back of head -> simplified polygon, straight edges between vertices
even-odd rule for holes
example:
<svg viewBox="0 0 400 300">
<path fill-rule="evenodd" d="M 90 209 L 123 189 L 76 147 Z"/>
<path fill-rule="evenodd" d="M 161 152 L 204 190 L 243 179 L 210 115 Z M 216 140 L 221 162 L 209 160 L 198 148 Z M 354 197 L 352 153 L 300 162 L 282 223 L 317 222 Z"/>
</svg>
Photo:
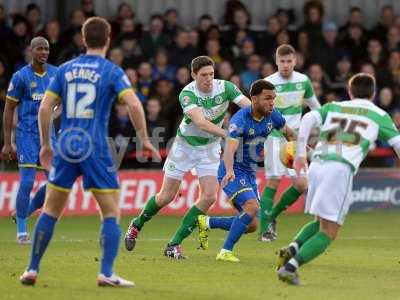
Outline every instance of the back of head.
<svg viewBox="0 0 400 300">
<path fill-rule="evenodd" d="M 374 97 L 376 88 L 376 82 L 375 78 L 371 75 L 366 73 L 357 73 L 349 79 L 349 92 L 352 99 L 354 98 L 365 99 L 371 99 Z"/>
<path fill-rule="evenodd" d="M 270 82 L 263 79 L 260 79 L 254 82 L 253 82 L 250 88 L 250 95 L 251 97 L 256 96 L 261 94 L 263 90 L 274 90 L 275 88 L 275 86 L 271 83 Z"/>
<path fill-rule="evenodd" d="M 82 33 L 87 49 L 101 49 L 108 46 L 111 29 L 110 25 L 106 19 L 99 17 L 91 17 L 85 21 L 82 27 Z"/>
</svg>

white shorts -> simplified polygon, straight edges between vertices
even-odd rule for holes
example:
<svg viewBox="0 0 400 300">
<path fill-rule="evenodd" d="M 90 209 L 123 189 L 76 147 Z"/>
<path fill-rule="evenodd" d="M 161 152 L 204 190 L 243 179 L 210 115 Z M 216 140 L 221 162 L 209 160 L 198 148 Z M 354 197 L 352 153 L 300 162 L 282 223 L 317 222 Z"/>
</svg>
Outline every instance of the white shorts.
<svg viewBox="0 0 400 300">
<path fill-rule="evenodd" d="M 353 174 L 351 168 L 344 163 L 335 161 L 315 161 L 310 164 L 308 174 L 309 184 L 305 207 L 305 212 L 336 223 L 340 225 L 343 225 L 345 217 L 351 204 L 351 195 L 353 180 Z"/>
<path fill-rule="evenodd" d="M 285 167 L 282 163 L 280 159 L 280 151 L 281 145 L 286 143 L 286 139 L 283 137 L 276 137 L 271 135 L 267 137 L 267 138 L 264 144 L 264 151 L 265 155 L 264 158 L 264 162 L 265 174 L 267 178 L 276 177 L 289 176 L 293 177 L 297 175 L 294 169 L 290 169 Z"/>
<path fill-rule="evenodd" d="M 198 177 L 209 176 L 217 176 L 217 173 L 220 161 L 221 148 L 220 143 L 215 143 L 205 146 L 196 147 L 189 144 L 180 138 L 176 137 L 164 165 L 163 169 L 166 176 L 181 181 L 186 172 L 193 170 Z"/>
</svg>

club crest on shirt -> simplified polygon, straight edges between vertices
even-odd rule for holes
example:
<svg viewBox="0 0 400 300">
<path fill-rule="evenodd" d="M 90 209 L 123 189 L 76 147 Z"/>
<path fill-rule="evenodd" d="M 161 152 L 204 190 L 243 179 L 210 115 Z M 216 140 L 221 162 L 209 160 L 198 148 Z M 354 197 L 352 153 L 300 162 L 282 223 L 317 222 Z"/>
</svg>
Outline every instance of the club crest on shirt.
<svg viewBox="0 0 400 300">
<path fill-rule="evenodd" d="M 233 132 L 237 130 L 237 125 L 232 123 L 232 124 L 229 125 L 229 129 L 228 130 L 229 132 Z"/>
<path fill-rule="evenodd" d="M 301 90 L 303 88 L 303 84 L 301 83 L 297 83 L 295 86 L 295 87 L 297 90 Z"/>
<path fill-rule="evenodd" d="M 221 96 L 217 96 L 215 99 L 216 104 L 221 104 L 223 102 L 223 98 Z"/>
<path fill-rule="evenodd" d="M 184 106 L 185 104 L 185 106 L 189 104 L 190 103 L 190 99 L 189 96 L 184 96 L 182 102 Z"/>
<path fill-rule="evenodd" d="M 246 185 L 246 181 L 243 177 L 241 180 L 240 178 L 240 184 L 244 186 Z"/>
<path fill-rule="evenodd" d="M 30 87 L 32 88 L 36 88 L 37 87 L 37 83 L 33 81 L 30 83 Z"/>
<path fill-rule="evenodd" d="M 273 124 L 271 123 L 267 123 L 267 131 L 270 132 L 271 132 L 273 128 Z"/>
<path fill-rule="evenodd" d="M 254 135 L 255 131 L 253 128 L 250 128 L 248 134 L 250 135 Z"/>
</svg>

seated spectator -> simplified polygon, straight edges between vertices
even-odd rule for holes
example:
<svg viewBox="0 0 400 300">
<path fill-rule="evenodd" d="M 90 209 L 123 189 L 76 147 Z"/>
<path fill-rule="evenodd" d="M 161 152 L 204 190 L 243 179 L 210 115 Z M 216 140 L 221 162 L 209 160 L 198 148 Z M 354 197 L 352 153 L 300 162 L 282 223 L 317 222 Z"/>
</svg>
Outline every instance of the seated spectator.
<svg viewBox="0 0 400 300">
<path fill-rule="evenodd" d="M 167 80 L 173 81 L 175 77 L 176 67 L 173 65 L 169 64 L 167 51 L 164 49 L 159 49 L 155 54 L 154 62 L 152 68 L 152 79 L 153 81 L 163 77 L 169 79 Z"/>
<path fill-rule="evenodd" d="M 144 60 L 142 49 L 140 47 L 135 33 L 131 32 L 126 32 L 128 33 L 124 33 L 120 34 L 118 43 L 123 55 L 123 65 L 124 67 L 128 67 L 137 68 L 140 63 Z"/>
<path fill-rule="evenodd" d="M 377 25 L 372 29 L 371 34 L 373 38 L 379 40 L 381 44 L 385 44 L 387 35 L 389 29 L 394 23 L 395 18 L 395 14 L 392 6 L 388 5 L 384 5 L 381 9 L 381 15 Z"/>
<path fill-rule="evenodd" d="M 174 85 L 175 95 L 177 95 L 178 97 L 179 94 L 185 86 L 191 82 L 191 78 L 190 71 L 188 68 L 184 67 L 180 67 L 177 71 L 176 73 Z"/>
<path fill-rule="evenodd" d="M 314 43 L 319 43 L 322 39 L 322 26 L 324 14 L 324 9 L 323 4 L 319 1 L 312 0 L 306 2 L 303 8 L 303 12 L 305 21 L 303 25 L 299 27 L 299 31 L 306 31 L 310 40 Z"/>
<path fill-rule="evenodd" d="M 229 79 L 233 74 L 234 73 L 232 65 L 229 61 L 225 60 L 224 59 L 217 67 L 217 71 L 216 78 L 225 80 L 229 80 Z"/>
<path fill-rule="evenodd" d="M 135 150 L 134 144 L 132 142 L 132 138 L 135 137 L 135 131 L 130 121 L 128 110 L 126 104 L 116 101 L 113 107 L 113 112 L 111 115 L 109 125 L 109 135 L 113 140 L 118 151 L 121 149 L 127 149 L 127 153 L 132 151 Z"/>
<path fill-rule="evenodd" d="M 132 34 L 135 38 L 139 40 L 141 39 L 143 35 L 143 31 L 142 24 L 140 23 L 135 23 L 134 19 L 132 18 L 126 18 L 121 21 L 121 22 L 119 34 L 118 34 L 116 39 L 118 40 L 120 37 L 120 35 L 127 34 L 127 33 Z"/>
<path fill-rule="evenodd" d="M 299 72 L 304 73 L 306 72 L 307 67 L 304 55 L 302 53 L 298 52 L 296 52 L 296 61 L 295 70 Z"/>
<path fill-rule="evenodd" d="M 360 7 L 356 6 L 352 6 L 349 11 L 349 15 L 348 20 L 344 25 L 339 28 L 339 38 L 340 40 L 344 40 L 351 26 L 356 26 L 360 28 L 362 33 L 362 35 L 367 35 L 367 31 L 365 27 L 364 26 L 364 16 L 362 11 Z"/>
<path fill-rule="evenodd" d="M 190 36 L 188 31 L 182 30 L 178 30 L 175 35 L 174 42 L 169 48 L 170 62 L 172 64 L 179 68 L 180 67 L 189 67 L 192 59 L 196 56 L 197 52 L 194 46 L 190 44 Z"/>
<path fill-rule="evenodd" d="M 219 40 L 215 39 L 208 39 L 206 43 L 205 55 L 209 56 L 215 63 L 217 65 L 224 60 L 224 58 L 222 54 L 221 47 Z"/>
<path fill-rule="evenodd" d="M 5 53 L 6 58 L 13 66 L 17 64 L 21 65 L 25 63 L 24 54 L 25 49 L 30 42 L 28 34 L 28 25 L 26 20 L 23 16 L 15 15 L 13 22 L 12 31 L 11 35 L 7 41 L 7 43 L 3 43 L 2 47 L 6 48 Z"/>
<path fill-rule="evenodd" d="M 322 104 L 326 103 L 325 102 L 324 96 L 324 92 L 322 88 L 321 82 L 319 81 L 311 81 L 313 87 L 314 93 L 317 98 L 320 102 Z"/>
<path fill-rule="evenodd" d="M 391 81 L 393 84 L 393 91 L 397 98 L 399 98 L 400 96 L 400 51 L 395 51 L 390 53 L 388 64 L 388 68 L 387 69 L 391 76 Z"/>
<path fill-rule="evenodd" d="M 135 69 L 131 68 L 128 68 L 124 70 L 131 84 L 134 91 L 139 99 L 142 103 L 146 102 L 147 99 L 146 98 L 138 89 L 138 75 Z"/>
<path fill-rule="evenodd" d="M 167 9 L 164 15 L 164 33 L 171 41 L 175 35 L 180 27 L 178 23 L 178 13 L 177 9 L 173 8 L 168 8 L 170 9 Z"/>
<path fill-rule="evenodd" d="M 26 17 L 28 25 L 28 34 L 30 38 L 32 38 L 37 35 L 38 32 L 43 29 L 44 26 L 41 19 L 42 15 L 41 9 L 38 5 L 34 3 L 31 3 L 27 5 L 26 12 Z"/>
<path fill-rule="evenodd" d="M 393 113 L 395 109 L 399 109 L 399 106 L 396 102 L 393 95 L 391 88 L 387 87 L 383 87 L 379 92 L 378 98 L 376 104 L 381 108 L 387 112 L 388 114 L 392 114 Z"/>
<path fill-rule="evenodd" d="M 161 149 L 162 148 L 166 148 L 167 144 L 169 140 L 173 135 L 170 131 L 170 123 L 169 119 L 163 118 L 161 115 L 162 108 L 161 103 L 157 98 L 150 98 L 146 103 L 145 107 L 147 127 L 149 136 L 152 140 L 153 144 Z"/>
<path fill-rule="evenodd" d="M 124 58 L 123 53 L 121 49 L 122 48 L 116 47 L 111 49 L 110 48 L 108 55 L 108 59 L 112 61 L 112 62 L 120 67 L 122 67 L 122 65 Z"/>
<path fill-rule="evenodd" d="M 81 7 L 80 7 L 84 13 L 86 17 L 87 18 L 91 17 L 96 16 L 96 14 L 94 10 L 94 5 L 93 0 L 81 0 Z"/>
<path fill-rule="evenodd" d="M 160 48 L 164 48 L 168 46 L 168 38 L 163 32 L 164 25 L 163 24 L 163 19 L 161 15 L 156 14 L 151 16 L 150 22 L 149 31 L 145 33 L 141 42 L 141 47 L 143 51 L 144 56 L 148 59 L 154 56 L 155 52 Z"/>
<path fill-rule="evenodd" d="M 57 59 L 60 54 L 62 50 L 62 48 L 60 42 L 60 25 L 58 21 L 56 20 L 52 20 L 45 24 L 44 31 L 39 34 L 39 35 L 43 36 L 47 39 L 49 43 L 50 49 L 48 60 L 49 64 L 55 64 L 57 63 Z"/>
<path fill-rule="evenodd" d="M 150 63 L 146 61 L 143 62 L 139 64 L 138 71 L 139 78 L 138 83 L 138 91 L 142 93 L 146 98 L 148 98 L 150 94 L 150 90 L 152 83 L 152 68 Z"/>
<path fill-rule="evenodd" d="M 396 51 L 400 51 L 400 28 L 396 27 L 397 26 L 393 26 L 389 28 L 387 36 L 387 41 L 385 49 L 389 52 Z"/>
<path fill-rule="evenodd" d="M 277 47 L 277 43 L 276 39 L 278 34 L 281 30 L 281 28 L 278 17 L 274 15 L 267 18 L 267 29 L 258 43 L 259 47 L 259 51 L 261 55 L 262 55 L 268 59 L 271 59 L 275 53 L 274 53 Z"/>
<path fill-rule="evenodd" d="M 249 57 L 247 64 L 247 69 L 243 71 L 240 75 L 240 77 L 242 84 L 243 88 L 249 91 L 251 84 L 255 81 L 259 79 L 261 79 L 261 75 L 260 71 L 262 63 L 261 59 L 258 55 L 254 54 Z"/>
<path fill-rule="evenodd" d="M 348 27 L 346 34 L 345 32 L 342 39 L 342 44 L 345 45 L 345 49 L 349 54 L 353 67 L 353 71 L 358 70 L 363 62 L 363 59 L 368 55 L 366 50 L 367 46 L 367 36 L 364 32 L 362 26 L 357 24 L 353 24 Z"/>
<path fill-rule="evenodd" d="M 278 47 L 279 46 L 285 44 L 291 44 L 289 32 L 286 30 L 281 30 L 277 35 L 276 39 Z"/>
<path fill-rule="evenodd" d="M 246 65 L 249 57 L 254 54 L 256 54 L 256 50 L 254 41 L 250 38 L 246 37 L 242 42 L 240 50 L 239 55 L 234 61 L 233 67 L 234 67 L 235 72 L 241 73 L 242 72 L 246 69 Z"/>
<path fill-rule="evenodd" d="M 126 2 L 123 2 L 118 5 L 117 11 L 117 15 L 114 21 L 111 21 L 112 32 L 112 36 L 115 37 L 120 33 L 122 25 L 123 20 L 126 19 L 131 19 L 133 20 L 135 16 L 135 12 L 130 4 Z"/>
<path fill-rule="evenodd" d="M 338 61 L 336 65 L 336 71 L 333 79 L 331 85 L 331 89 L 334 90 L 340 99 L 345 99 L 347 96 L 347 89 L 348 81 L 353 74 L 352 71 L 352 65 L 350 60 L 348 56 L 344 55 L 338 60 Z"/>
<path fill-rule="evenodd" d="M 71 44 L 73 37 L 77 30 L 80 30 L 81 26 L 82 26 L 86 19 L 86 16 L 84 12 L 80 9 L 76 9 L 71 12 L 71 13 L 69 21 L 69 25 L 67 29 L 63 30 L 60 39 L 60 43 L 62 46 L 62 48 L 68 47 Z"/>
<path fill-rule="evenodd" d="M 261 78 L 264 78 L 269 76 L 276 72 L 276 69 L 274 64 L 270 62 L 264 62 L 261 67 L 261 71 L 260 72 L 261 74 Z"/>
<path fill-rule="evenodd" d="M 330 89 L 331 82 L 330 82 L 329 78 L 322 68 L 319 64 L 313 64 L 309 66 L 308 71 L 308 75 L 311 81 L 315 82 L 319 82 L 323 91 Z"/>
<path fill-rule="evenodd" d="M 364 62 L 371 63 L 377 71 L 379 68 L 383 68 L 385 67 L 386 55 L 381 43 L 378 39 L 371 39 L 368 41 L 367 48 L 367 55 L 364 60 Z"/>
<path fill-rule="evenodd" d="M 310 62 L 311 54 L 310 43 L 307 32 L 305 31 L 300 31 L 297 35 L 297 39 L 296 48 L 297 52 L 302 54 L 304 59 L 306 60 L 305 64 L 307 64 Z"/>
</svg>

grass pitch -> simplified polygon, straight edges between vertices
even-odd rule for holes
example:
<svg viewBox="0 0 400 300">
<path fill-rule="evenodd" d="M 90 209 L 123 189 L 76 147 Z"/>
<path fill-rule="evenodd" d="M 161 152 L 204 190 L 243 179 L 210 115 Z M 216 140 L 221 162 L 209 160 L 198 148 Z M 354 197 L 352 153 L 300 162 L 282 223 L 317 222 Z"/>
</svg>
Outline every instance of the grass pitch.
<svg viewBox="0 0 400 300">
<path fill-rule="evenodd" d="M 338 238 L 326 253 L 301 269 L 300 274 L 303 285 L 299 287 L 288 286 L 277 280 L 274 270 L 275 260 L 275 251 L 288 243 L 301 226 L 309 220 L 310 216 L 298 215 L 286 215 L 281 217 L 278 224 L 279 238 L 275 243 L 257 243 L 255 234 L 245 235 L 234 250 L 241 261 L 238 265 L 214 261 L 215 257 L 221 246 L 226 233 L 217 229 L 210 233 L 210 247 L 208 251 L 197 250 L 197 231 L 184 243 L 184 250 L 189 259 L 185 261 L 173 261 L 162 256 L 163 248 L 181 221 L 177 217 L 155 217 L 142 231 L 134 252 L 128 252 L 121 246 L 115 269 L 119 275 L 135 282 L 138 287 L 130 289 L 97 288 L 95 281 L 99 266 L 99 247 L 98 242 L 99 220 L 94 217 L 68 217 L 62 219 L 57 226 L 53 240 L 42 262 L 40 276 L 35 287 L 21 286 L 17 279 L 27 265 L 30 247 L 17 245 L 15 241 L 15 226 L 7 219 L 0 219 L 0 299 L 69 299 L 217 299 L 364 299 L 400 299 L 400 211 L 374 212 L 349 215 L 346 223 Z M 122 231 L 125 231 L 129 218 L 122 218 Z"/>
</svg>

